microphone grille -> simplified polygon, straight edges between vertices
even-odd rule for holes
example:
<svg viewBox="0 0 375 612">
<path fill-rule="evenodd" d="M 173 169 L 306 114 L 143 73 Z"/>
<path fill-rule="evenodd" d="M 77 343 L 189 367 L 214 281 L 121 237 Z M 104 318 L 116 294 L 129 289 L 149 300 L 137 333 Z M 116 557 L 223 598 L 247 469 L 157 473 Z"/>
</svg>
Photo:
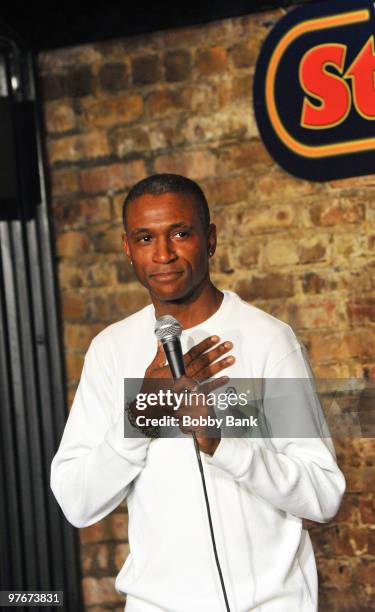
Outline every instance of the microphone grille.
<svg viewBox="0 0 375 612">
<path fill-rule="evenodd" d="M 155 334 L 160 341 L 165 341 L 174 338 L 179 338 L 181 335 L 182 327 L 179 321 L 170 315 L 165 315 L 158 318 L 155 323 Z"/>
</svg>

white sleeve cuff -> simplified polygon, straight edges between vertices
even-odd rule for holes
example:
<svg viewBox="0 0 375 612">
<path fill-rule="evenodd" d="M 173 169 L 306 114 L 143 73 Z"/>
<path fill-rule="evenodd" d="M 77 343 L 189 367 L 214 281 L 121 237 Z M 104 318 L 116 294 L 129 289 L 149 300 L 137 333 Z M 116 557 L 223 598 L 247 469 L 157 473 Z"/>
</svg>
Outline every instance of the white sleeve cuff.
<svg viewBox="0 0 375 612">
<path fill-rule="evenodd" d="M 241 478 L 246 471 L 248 470 L 253 457 L 253 448 L 250 440 L 242 438 L 224 438 L 221 439 L 219 444 L 212 456 L 208 455 L 204 456 L 207 463 L 211 464 L 229 473 L 235 478 Z"/>
</svg>

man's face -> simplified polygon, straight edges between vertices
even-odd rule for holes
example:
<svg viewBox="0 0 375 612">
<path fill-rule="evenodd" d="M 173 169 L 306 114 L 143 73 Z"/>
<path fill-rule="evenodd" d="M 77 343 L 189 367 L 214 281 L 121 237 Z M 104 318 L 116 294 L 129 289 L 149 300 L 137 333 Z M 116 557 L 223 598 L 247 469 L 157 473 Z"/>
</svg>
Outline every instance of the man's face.
<svg viewBox="0 0 375 612">
<path fill-rule="evenodd" d="M 198 286 L 208 278 L 208 251 L 214 252 L 216 245 L 215 226 L 211 224 L 208 230 L 204 228 L 198 213 L 198 208 L 190 195 L 179 193 L 166 193 L 158 196 L 147 194 L 139 197 L 128 205 L 126 220 L 126 233 L 124 237 L 124 248 L 127 255 L 132 261 L 137 278 L 150 292 L 151 296 L 161 301 L 174 301 L 189 297 Z"/>
</svg>

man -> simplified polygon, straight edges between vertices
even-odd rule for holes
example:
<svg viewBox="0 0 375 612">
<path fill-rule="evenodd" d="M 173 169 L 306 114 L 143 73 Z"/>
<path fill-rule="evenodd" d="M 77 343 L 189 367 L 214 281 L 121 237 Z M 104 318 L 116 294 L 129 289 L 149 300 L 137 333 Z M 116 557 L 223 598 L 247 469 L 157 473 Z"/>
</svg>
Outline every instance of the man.
<svg viewBox="0 0 375 612">
<path fill-rule="evenodd" d="M 166 174 L 149 177 L 133 187 L 124 203 L 124 248 L 140 283 L 148 289 L 152 304 L 131 316 L 106 328 L 93 340 L 86 355 L 81 378 L 61 443 L 51 467 L 51 487 L 67 519 L 78 528 L 90 525 L 104 518 L 126 498 L 128 507 L 130 553 L 116 580 L 116 590 L 127 594 L 126 612 L 220 612 L 226 609 L 214 556 L 193 440 L 183 432 L 173 437 L 149 437 L 133 427 L 136 411 L 131 401 L 124 434 L 124 381 L 137 378 L 145 381 L 171 377 L 163 352 L 154 335 L 155 317 L 171 313 L 184 327 L 181 339 L 187 376 L 183 383 L 190 389 L 192 382 L 207 385 L 208 378 L 225 385 L 229 379 L 266 380 L 264 404 L 269 413 L 282 413 L 282 419 L 302 414 L 316 426 L 308 389 L 300 394 L 296 407 L 284 408 L 278 400 L 273 402 L 269 382 L 285 379 L 309 379 L 309 371 L 299 342 L 289 326 L 241 300 L 234 292 L 217 290 L 209 278 L 209 260 L 216 248 L 216 228 L 210 222 L 207 202 L 198 185 L 181 176 Z M 227 437 L 218 430 L 213 436 L 198 427 L 198 436 L 220 563 L 231 612 L 308 612 L 317 611 L 317 583 L 314 556 L 308 533 L 302 529 L 302 517 L 324 523 L 336 514 L 346 485 L 336 462 L 332 443 L 319 437 Z M 167 412 L 158 406 L 159 414 Z"/>
</svg>

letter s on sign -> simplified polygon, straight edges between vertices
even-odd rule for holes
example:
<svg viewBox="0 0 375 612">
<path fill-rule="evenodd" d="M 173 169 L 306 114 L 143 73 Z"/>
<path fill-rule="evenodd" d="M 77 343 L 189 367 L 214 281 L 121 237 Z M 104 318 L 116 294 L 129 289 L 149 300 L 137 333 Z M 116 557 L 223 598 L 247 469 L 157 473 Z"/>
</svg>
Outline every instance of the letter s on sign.
<svg viewBox="0 0 375 612">
<path fill-rule="evenodd" d="M 300 83 L 305 93 L 317 100 L 319 104 L 313 104 L 306 96 L 304 99 L 301 118 L 301 126 L 311 129 L 327 129 L 338 125 L 344 121 L 350 112 L 351 104 L 351 94 L 349 86 L 342 77 L 326 70 L 326 66 L 332 66 L 339 74 L 343 74 L 347 47 L 341 44 L 329 43 L 314 47 L 305 54 L 300 63 L 299 76 Z"/>
</svg>

